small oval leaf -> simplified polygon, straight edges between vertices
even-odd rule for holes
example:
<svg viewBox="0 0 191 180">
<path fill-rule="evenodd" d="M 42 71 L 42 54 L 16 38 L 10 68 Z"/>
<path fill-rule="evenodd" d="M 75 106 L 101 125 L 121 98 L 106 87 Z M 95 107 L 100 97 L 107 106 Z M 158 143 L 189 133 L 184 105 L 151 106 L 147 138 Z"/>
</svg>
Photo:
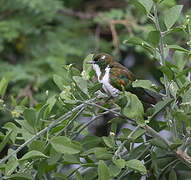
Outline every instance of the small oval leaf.
<svg viewBox="0 0 191 180">
<path fill-rule="evenodd" d="M 138 171 L 143 174 L 146 174 L 147 172 L 146 168 L 145 167 L 142 162 L 136 159 L 134 159 L 127 161 L 126 164 L 127 167 L 132 169 L 136 171 Z"/>
<path fill-rule="evenodd" d="M 21 161 L 22 161 L 35 158 L 48 158 L 48 156 L 44 155 L 42 152 L 34 150 L 30 151 L 23 156 L 20 160 Z"/>
</svg>

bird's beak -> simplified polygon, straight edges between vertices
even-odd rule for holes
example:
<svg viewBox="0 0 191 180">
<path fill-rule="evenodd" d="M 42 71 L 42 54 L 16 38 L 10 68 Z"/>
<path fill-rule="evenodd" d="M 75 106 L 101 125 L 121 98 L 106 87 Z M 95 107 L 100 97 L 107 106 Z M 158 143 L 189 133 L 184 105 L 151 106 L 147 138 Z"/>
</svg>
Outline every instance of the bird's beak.
<svg viewBox="0 0 191 180">
<path fill-rule="evenodd" d="M 94 64 L 96 62 L 92 61 L 88 61 L 85 63 L 90 64 Z"/>
</svg>

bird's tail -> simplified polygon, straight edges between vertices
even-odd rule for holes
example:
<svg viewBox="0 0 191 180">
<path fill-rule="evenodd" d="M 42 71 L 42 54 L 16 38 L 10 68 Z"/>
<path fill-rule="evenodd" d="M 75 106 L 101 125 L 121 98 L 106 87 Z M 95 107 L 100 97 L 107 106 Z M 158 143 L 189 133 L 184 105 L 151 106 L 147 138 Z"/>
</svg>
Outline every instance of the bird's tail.
<svg viewBox="0 0 191 180">
<path fill-rule="evenodd" d="M 143 105 L 145 110 L 151 107 L 152 107 L 158 102 L 157 97 L 154 97 L 154 95 L 152 95 L 148 92 L 142 88 L 134 88 L 133 92 L 131 92 L 137 95 L 137 96 L 141 101 Z"/>
</svg>

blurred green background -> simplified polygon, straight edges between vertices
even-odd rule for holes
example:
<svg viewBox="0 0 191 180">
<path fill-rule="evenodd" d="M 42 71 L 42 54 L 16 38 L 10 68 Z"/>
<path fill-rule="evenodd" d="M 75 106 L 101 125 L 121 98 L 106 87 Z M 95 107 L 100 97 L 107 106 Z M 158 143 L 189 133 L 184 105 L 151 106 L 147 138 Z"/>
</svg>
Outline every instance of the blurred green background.
<svg viewBox="0 0 191 180">
<path fill-rule="evenodd" d="M 119 61 L 126 66 L 130 68 L 137 77 L 143 79 L 150 79 L 159 84 L 161 73 L 157 69 L 158 64 L 151 55 L 147 54 L 141 46 L 133 47 L 123 44 L 123 41 L 133 36 L 141 37 L 146 40 L 149 40 L 148 34 L 154 27 L 145 15 L 137 10 L 134 5 L 127 0 L 60 0 L 0 0 L 0 78 L 5 77 L 9 82 L 9 84 L 5 99 L 9 101 L 13 98 L 17 101 L 21 101 L 28 96 L 28 105 L 32 106 L 43 101 L 46 97 L 46 90 L 49 90 L 49 94 L 59 91 L 52 80 L 53 74 L 57 74 L 62 75 L 62 67 L 66 64 L 72 64 L 79 69 L 82 70 L 82 61 L 89 53 L 106 52 L 112 55 Z M 176 4 L 184 4 L 184 14 L 190 14 L 189 8 L 191 4 L 190 0 L 164 0 L 161 5 L 162 11 Z M 181 32 L 175 32 L 168 36 L 168 42 L 176 43 L 185 47 L 187 38 L 185 34 Z M 183 15 L 178 21 L 184 22 L 185 18 Z M 8 117 L 1 116 L 2 118 L 1 123 Z M 171 59 L 169 51 L 169 61 Z"/>
</svg>

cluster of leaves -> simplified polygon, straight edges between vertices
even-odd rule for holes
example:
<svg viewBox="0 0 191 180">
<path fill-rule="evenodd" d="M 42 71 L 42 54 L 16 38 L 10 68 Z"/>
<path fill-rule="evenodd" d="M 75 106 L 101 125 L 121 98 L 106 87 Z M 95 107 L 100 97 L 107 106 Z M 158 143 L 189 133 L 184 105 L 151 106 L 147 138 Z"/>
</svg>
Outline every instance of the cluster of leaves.
<svg viewBox="0 0 191 180">
<path fill-rule="evenodd" d="M 74 17 L 66 16 L 61 12 L 66 8 L 64 0 L 47 1 L 43 0 L 35 1 L 37 0 L 25 1 L 0 1 L 1 8 L 0 9 L 0 43 L 1 41 L 0 50 L 1 57 L 0 60 L 0 77 L 6 77 L 7 79 L 14 88 L 9 88 L 10 93 L 16 97 L 20 90 L 30 83 L 31 89 L 38 94 L 34 97 L 39 100 L 43 100 L 44 97 L 42 92 L 50 87 L 52 87 L 50 91 L 56 91 L 57 89 L 53 87 L 52 75 L 58 72 L 60 67 L 66 64 L 74 62 L 77 59 L 82 59 L 87 51 L 94 47 L 94 38 L 89 28 L 91 24 L 83 21 L 79 21 Z M 76 67 L 80 67 L 80 63 L 76 63 Z M 85 43 L 81 43 L 79 47 L 79 42 L 87 42 Z"/>
<path fill-rule="evenodd" d="M 62 62 L 56 66 L 52 65 L 57 72 L 53 77 L 54 85 L 58 87 L 59 93 L 44 92 L 45 100 L 33 108 L 28 108 L 23 101 L 18 103 L 12 95 L 11 108 L 4 102 L 5 94 L 8 84 L 7 79 L 13 76 L 6 75 L 0 82 L 0 110 L 9 112 L 15 121 L 6 123 L 2 128 L 3 130 L 0 134 L 0 152 L 2 153 L 4 149 L 8 149 L 6 154 L 0 161 L 0 177 L 10 179 L 33 179 L 37 178 L 42 179 L 85 179 L 89 180 L 98 179 L 102 180 L 117 179 L 139 179 L 144 176 L 150 179 L 176 179 L 180 176 L 183 180 L 190 178 L 190 158 L 191 154 L 190 143 L 190 132 L 191 128 L 190 119 L 190 105 L 191 99 L 189 56 L 190 58 L 190 49 L 182 47 L 176 44 L 168 44 L 168 36 L 179 31 L 190 36 L 190 16 L 186 16 L 185 21 L 183 25 L 174 27 L 181 13 L 182 6 L 176 5 L 170 8 L 159 18 L 157 10 L 159 6 L 164 6 L 162 0 L 137 0 L 133 1 L 138 9 L 142 12 L 154 23 L 149 33 L 149 39 L 144 39 L 144 37 L 132 37 L 125 41 L 124 44 L 131 44 L 141 48 L 153 57 L 162 65 L 158 69 L 163 73 L 164 77 L 161 77 L 161 82 L 164 86 L 165 94 L 160 92 L 160 88 L 153 84 L 148 80 L 138 80 L 132 83 L 132 87 L 140 87 L 163 95 L 163 99 L 145 113 L 141 101 L 133 94 L 129 92 L 123 92 L 116 103 L 105 101 L 105 96 L 99 91 L 101 87 L 99 83 L 92 80 L 95 74 L 92 70 L 91 65 L 85 63 L 93 57 L 92 53 L 83 61 L 83 71 L 81 72 L 72 65 L 66 65 Z M 41 25 L 46 21 L 44 28 L 47 27 L 47 19 L 52 19 L 57 11 L 60 7 L 60 1 L 48 1 L 46 9 L 40 2 L 32 1 L 23 1 L 18 8 L 24 8 L 21 10 L 43 15 Z M 98 119 L 107 113 L 112 113 L 113 117 L 109 122 L 111 127 L 109 136 L 98 137 L 90 134 L 87 128 Z M 60 63 L 58 55 L 63 47 L 60 39 L 58 43 L 58 47 L 48 47 L 52 58 L 56 61 Z M 36 28 L 36 35 L 29 31 L 30 27 L 24 34 L 30 33 L 31 39 L 39 38 L 42 33 Z M 132 125 L 128 128 L 122 128 L 118 135 L 117 130 L 118 124 L 127 122 Z M 31 47 L 37 55 L 31 54 L 32 57 L 42 57 L 47 54 Z M 159 134 L 161 130 L 172 133 L 169 139 Z M 55 34 L 50 30 L 46 37 L 51 39 L 55 39 Z M 119 12 L 114 11 L 115 18 L 119 18 L 123 17 Z M 161 111 L 164 118 L 164 121 L 158 120 L 158 115 Z M 12 39 L 18 39 L 17 30 L 12 35 Z M 8 31 L 5 30 L 5 34 L 2 41 L 7 41 Z M 169 50 L 173 50 L 173 56 L 169 58 Z M 41 49 L 42 44 L 35 44 Z M 59 28 L 56 33 L 64 31 Z M 38 11 L 29 11 L 34 8 Z M 6 6 L 10 5 L 7 0 Z M 13 31 L 17 27 L 14 25 Z"/>
<path fill-rule="evenodd" d="M 1 151 L 7 144 L 11 144 L 16 147 L 21 148 L 27 146 L 27 150 L 24 155 L 20 158 L 16 156 L 17 150 L 10 148 L 8 154 L 9 160 L 5 163 L 3 158 L 0 166 L 3 177 L 11 179 L 18 178 L 31 179 L 31 173 L 35 177 L 44 178 L 53 177 L 59 179 L 67 179 L 74 176 L 78 179 L 93 179 L 98 177 L 101 179 L 108 179 L 111 177 L 116 177 L 121 173 L 123 169 L 128 168 L 146 175 L 146 169 L 140 160 L 131 158 L 137 156 L 137 151 L 130 153 L 132 157 L 125 160 L 117 157 L 119 156 L 115 151 L 119 148 L 117 144 L 119 139 L 123 140 L 130 139 L 124 144 L 128 149 L 131 142 L 135 142 L 145 131 L 141 129 L 132 133 L 130 129 L 123 129 L 123 134 L 119 137 L 114 136 L 116 129 L 116 122 L 121 119 L 117 117 L 113 120 L 113 134 L 107 137 L 97 137 L 89 134 L 88 130 L 88 126 L 103 114 L 109 113 L 111 109 L 103 107 L 99 110 L 98 115 L 95 114 L 95 108 L 89 108 L 97 104 L 101 97 L 95 100 L 95 92 L 99 90 L 101 86 L 99 83 L 93 83 L 90 79 L 93 75 L 91 66 L 85 63 L 93 57 L 91 53 L 84 61 L 84 71 L 81 73 L 75 68 L 71 66 L 65 66 L 62 72 L 63 76 L 55 75 L 53 79 L 55 83 L 61 91 L 60 95 L 48 97 L 46 102 L 42 104 L 38 104 L 35 108 L 27 108 L 21 104 L 15 105 L 12 115 L 15 119 L 16 124 L 12 122 L 6 123 L 2 129 L 6 129 L 6 135 L 1 134 L 2 142 L 0 146 Z M 0 92 L 2 99 L 5 92 L 7 85 L 6 79 L 2 79 L 0 85 Z M 85 124 L 77 120 L 78 116 L 89 117 Z M 57 173 L 58 164 L 62 165 L 64 169 Z M 92 168 L 81 176 L 82 171 L 85 171 L 88 167 Z M 131 94 L 126 96 L 129 98 L 134 95 Z M 5 108 L 1 103 L 2 111 Z M 80 134 L 83 138 L 78 140 Z M 109 167 L 105 161 L 109 161 Z M 131 109 L 138 112 L 135 108 Z M 140 103 L 138 99 L 136 101 Z"/>
</svg>

